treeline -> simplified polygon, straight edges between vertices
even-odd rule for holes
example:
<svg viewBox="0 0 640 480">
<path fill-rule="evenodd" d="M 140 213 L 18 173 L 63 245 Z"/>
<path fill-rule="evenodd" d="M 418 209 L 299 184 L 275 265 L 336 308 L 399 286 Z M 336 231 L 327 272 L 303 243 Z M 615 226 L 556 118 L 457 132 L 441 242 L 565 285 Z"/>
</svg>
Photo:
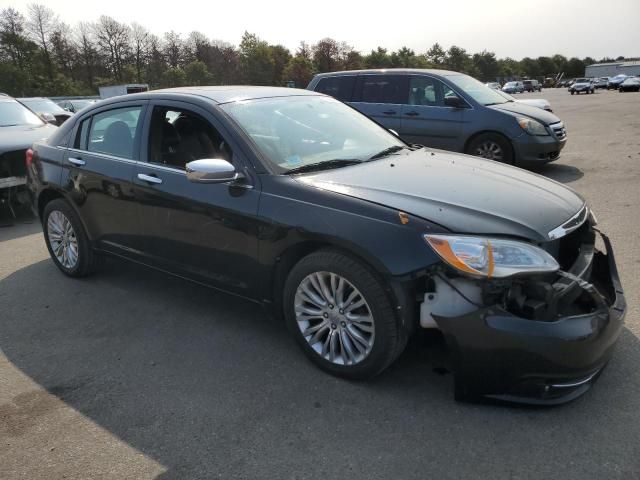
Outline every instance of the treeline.
<svg viewBox="0 0 640 480">
<path fill-rule="evenodd" d="M 561 55 L 516 60 L 510 58 L 498 59 L 493 52 L 470 53 L 456 45 L 446 49 L 436 43 L 422 54 L 406 47 L 393 52 L 381 47 L 363 54 L 346 43 L 326 38 L 312 45 L 302 41 L 295 53 L 281 45 L 273 45 L 246 31 L 237 47 L 224 41 L 210 39 L 202 32 L 195 31 L 183 36 L 173 31 L 157 36 L 138 23 L 126 24 L 104 15 L 92 23 L 81 22 L 73 27 L 63 22 L 50 8 L 40 4 L 29 4 L 24 14 L 12 8 L 0 11 L 0 91 L 16 96 L 95 95 L 99 86 L 122 83 L 147 83 L 153 88 L 189 85 L 233 84 L 284 85 L 292 81 L 297 87 L 304 87 L 315 73 L 348 69 L 405 67 L 418 68 L 443 68 L 467 73 L 484 81 L 525 77 L 530 78 L 548 77 L 564 71 L 566 77 L 582 76 L 586 65 L 596 62 L 593 58 L 567 58 Z"/>
</svg>

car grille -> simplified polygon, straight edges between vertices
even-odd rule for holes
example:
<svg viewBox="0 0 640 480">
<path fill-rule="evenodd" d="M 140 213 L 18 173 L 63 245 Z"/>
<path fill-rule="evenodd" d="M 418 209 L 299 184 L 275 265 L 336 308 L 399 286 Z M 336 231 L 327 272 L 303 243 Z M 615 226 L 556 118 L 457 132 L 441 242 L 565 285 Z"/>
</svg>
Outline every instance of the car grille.
<svg viewBox="0 0 640 480">
<path fill-rule="evenodd" d="M 551 127 L 555 137 L 559 140 L 563 140 L 566 139 L 567 134 L 563 122 L 557 122 L 559 123 L 552 124 Z"/>
</svg>

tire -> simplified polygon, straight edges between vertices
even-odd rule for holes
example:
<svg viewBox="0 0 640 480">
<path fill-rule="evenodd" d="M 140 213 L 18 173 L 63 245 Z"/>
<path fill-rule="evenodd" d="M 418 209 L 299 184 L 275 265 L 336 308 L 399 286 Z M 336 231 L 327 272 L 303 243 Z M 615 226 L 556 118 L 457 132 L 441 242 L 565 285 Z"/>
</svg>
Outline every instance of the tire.
<svg viewBox="0 0 640 480">
<path fill-rule="evenodd" d="M 569 92 L 572 94 L 570 95 L 574 95 L 575 92 L 573 91 Z"/>
<path fill-rule="evenodd" d="M 377 375 L 390 365 L 404 350 L 408 334 L 400 325 L 384 285 L 373 270 L 355 258 L 335 250 L 319 250 L 303 258 L 293 267 L 285 283 L 283 295 L 283 310 L 287 326 L 308 358 L 320 368 L 328 373 L 348 379 L 366 379 Z M 359 305 L 348 314 L 346 307 Z M 358 317 L 371 319 L 366 321 L 354 321 Z M 342 302 L 351 299 L 351 303 Z M 358 336 L 363 342 L 357 342 Z M 309 331 L 307 336 L 302 331 Z M 324 287 L 319 288 L 321 281 Z M 330 347 L 333 342 L 333 353 Z"/>
<path fill-rule="evenodd" d="M 501 135 L 496 133 L 485 133 L 474 137 L 467 147 L 465 153 L 476 156 L 478 156 L 492 160 L 510 164 L 514 164 L 514 157 L 513 150 L 509 141 Z M 499 151 L 495 149 L 495 148 L 492 144 L 498 147 Z"/>
<path fill-rule="evenodd" d="M 58 268 L 66 275 L 73 277 L 83 277 L 92 273 L 100 263 L 101 258 L 93 250 L 83 225 L 74 209 L 64 199 L 54 199 L 44 207 L 42 218 L 43 231 L 46 245 L 52 259 Z M 75 243 L 75 262 L 73 255 L 60 255 L 61 251 L 73 252 Z M 70 225 L 70 230 L 65 230 L 66 222 Z M 58 243 L 56 239 L 60 237 L 62 238 Z M 65 241 L 69 248 L 65 248 Z"/>
</svg>

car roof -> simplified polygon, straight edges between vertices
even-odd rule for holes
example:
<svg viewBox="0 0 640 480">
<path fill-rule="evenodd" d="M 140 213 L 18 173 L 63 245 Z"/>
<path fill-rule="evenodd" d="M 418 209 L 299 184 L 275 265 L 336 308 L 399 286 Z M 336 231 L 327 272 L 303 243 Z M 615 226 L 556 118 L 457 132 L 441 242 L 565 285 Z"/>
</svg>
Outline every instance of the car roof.
<svg viewBox="0 0 640 480">
<path fill-rule="evenodd" d="M 445 76 L 455 75 L 459 75 L 462 73 L 453 71 L 437 69 L 427 69 L 405 68 L 389 68 L 387 69 L 375 69 L 353 70 L 342 71 L 321 73 L 316 75 L 317 78 L 332 76 L 346 75 L 369 74 L 425 74 Z"/>
<path fill-rule="evenodd" d="M 113 97 L 114 100 L 122 101 L 126 98 L 128 100 L 162 98 L 167 99 L 178 99 L 190 96 L 205 98 L 215 102 L 219 104 L 263 98 L 299 96 L 322 96 L 322 94 L 307 90 L 284 87 L 250 86 L 193 86 L 191 87 L 180 87 L 155 90 L 116 97 Z M 111 99 L 107 99 L 102 105 L 108 104 Z"/>
</svg>

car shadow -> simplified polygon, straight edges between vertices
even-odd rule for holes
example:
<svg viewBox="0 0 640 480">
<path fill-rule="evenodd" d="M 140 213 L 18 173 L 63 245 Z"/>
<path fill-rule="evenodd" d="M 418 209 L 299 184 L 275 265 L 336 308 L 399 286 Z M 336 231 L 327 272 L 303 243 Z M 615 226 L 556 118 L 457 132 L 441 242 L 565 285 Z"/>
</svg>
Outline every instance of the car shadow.
<svg viewBox="0 0 640 480">
<path fill-rule="evenodd" d="M 447 358 L 438 334 L 417 335 L 397 362 L 375 380 L 351 383 L 320 372 L 304 357 L 279 320 L 269 318 L 259 306 L 141 267 L 110 260 L 99 274 L 80 280 L 65 278 L 48 259 L 19 270 L 0 281 L 0 348 L 12 364 L 43 388 L 167 469 L 162 478 L 371 478 L 430 478 L 453 478 L 527 476 L 530 466 L 536 466 L 536 477 L 577 478 L 630 478 L 638 473 L 640 425 L 637 421 L 640 351 L 638 339 L 626 329 L 615 357 L 592 391 L 568 406 L 536 410 L 458 403 L 453 400 L 451 375 L 445 374 Z"/>
<path fill-rule="evenodd" d="M 574 166 L 563 164 L 546 164 L 532 171 L 538 174 L 543 175 L 556 181 L 563 183 L 570 183 L 580 179 L 585 175 L 582 170 Z"/>
<path fill-rule="evenodd" d="M 38 232 L 42 230 L 39 220 L 32 214 L 30 210 L 22 209 L 16 211 L 16 217 L 11 216 L 8 211 L 4 211 L 0 212 L 0 242 L 7 240 L 15 239 Z"/>
</svg>

